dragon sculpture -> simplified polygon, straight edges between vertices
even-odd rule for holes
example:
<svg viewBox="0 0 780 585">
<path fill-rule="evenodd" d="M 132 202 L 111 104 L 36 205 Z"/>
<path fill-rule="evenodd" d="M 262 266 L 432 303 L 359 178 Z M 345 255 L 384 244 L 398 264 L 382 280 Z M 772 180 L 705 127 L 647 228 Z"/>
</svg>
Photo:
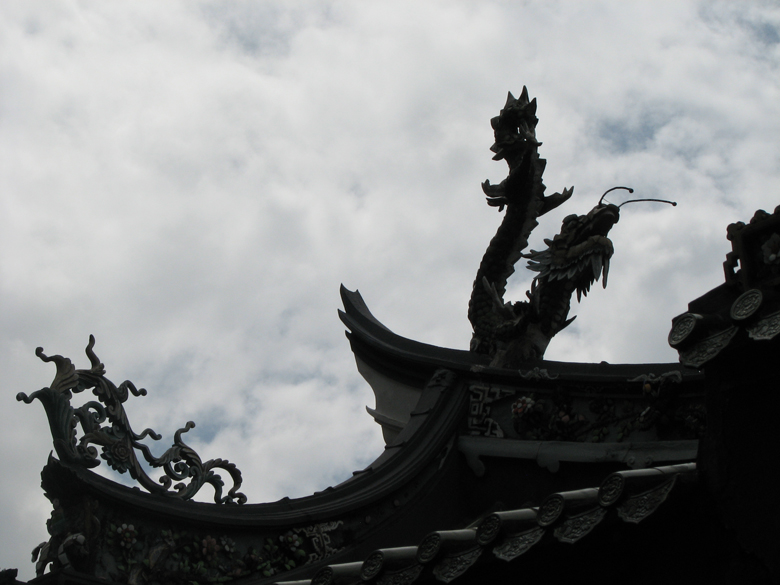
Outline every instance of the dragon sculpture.
<svg viewBox="0 0 780 585">
<path fill-rule="evenodd" d="M 545 197 L 542 176 L 546 163 L 538 154 L 540 143 L 536 138 L 536 99 L 529 100 L 525 86 L 518 100 L 510 92 L 505 106 L 491 122 L 496 137 L 491 149 L 495 154 L 494 160 L 505 159 L 510 169 L 507 178 L 495 186 L 486 181 L 482 185 L 488 204 L 506 212 L 503 220 L 484 255 L 476 276 L 469 305 L 468 316 L 473 328 L 471 351 L 491 355 L 491 365 L 498 367 L 516 367 L 522 362 L 542 358 L 552 337 L 572 322 L 568 317 L 572 293 L 577 292 L 578 301 L 602 275 L 605 288 L 614 244 L 606 236 L 619 219 L 619 206 L 604 202 L 604 196 L 587 215 L 568 215 L 563 221 L 561 232 L 552 239 L 544 239 L 547 249 L 523 254 L 538 218 L 568 200 L 573 192 L 573 187 Z M 522 257 L 528 259 L 528 268 L 539 273 L 534 279 L 526 301 L 510 303 L 503 300 L 508 278 L 514 273 L 514 264 Z"/>
</svg>

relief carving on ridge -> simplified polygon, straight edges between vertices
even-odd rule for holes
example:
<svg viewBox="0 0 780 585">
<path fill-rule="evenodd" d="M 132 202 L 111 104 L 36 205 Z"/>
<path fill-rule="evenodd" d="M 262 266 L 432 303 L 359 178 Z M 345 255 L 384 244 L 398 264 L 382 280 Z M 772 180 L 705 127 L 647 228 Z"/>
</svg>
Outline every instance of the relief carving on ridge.
<svg viewBox="0 0 780 585">
<path fill-rule="evenodd" d="M 674 486 L 676 482 L 677 476 L 673 476 L 670 480 L 646 492 L 629 497 L 617 509 L 618 516 L 628 523 L 638 523 L 650 515 L 664 502 Z"/>
<path fill-rule="evenodd" d="M 598 525 L 603 519 L 607 513 L 607 509 L 600 506 L 592 510 L 566 519 L 563 523 L 554 530 L 554 535 L 559 541 L 569 543 L 574 543 L 586 535 Z"/>
<path fill-rule="evenodd" d="M 680 397 L 679 392 L 682 375 L 678 370 L 658 374 L 645 374 L 626 380 L 625 386 L 616 390 L 602 387 L 567 387 L 554 383 L 554 379 L 548 376 L 545 380 L 553 383 L 523 388 L 485 383 L 474 383 L 469 387 L 470 395 L 468 422 L 469 435 L 477 436 L 519 439 L 533 441 L 607 442 L 638 441 L 665 439 L 695 439 L 701 437 L 706 429 L 706 413 L 702 397 Z"/>
<path fill-rule="evenodd" d="M 506 561 L 510 561 L 524 553 L 528 550 L 535 544 L 540 541 L 545 532 L 543 528 L 539 527 L 513 536 L 509 536 L 500 544 L 493 549 L 494 555 L 498 558 Z"/>
<path fill-rule="evenodd" d="M 459 554 L 446 557 L 433 568 L 433 575 L 439 580 L 448 583 L 465 573 L 476 561 L 481 554 L 483 548 L 478 548 Z"/>
</svg>

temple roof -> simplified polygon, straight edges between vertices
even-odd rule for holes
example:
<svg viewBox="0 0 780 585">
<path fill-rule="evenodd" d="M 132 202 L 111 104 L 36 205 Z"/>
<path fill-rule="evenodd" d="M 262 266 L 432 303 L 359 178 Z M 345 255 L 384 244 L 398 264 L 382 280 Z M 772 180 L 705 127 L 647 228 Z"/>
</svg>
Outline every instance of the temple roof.
<svg viewBox="0 0 780 585">
<path fill-rule="evenodd" d="M 598 540 L 620 532 L 620 524 L 636 524 L 655 511 L 675 488 L 684 498 L 695 481 L 698 438 L 705 426 L 700 414 L 704 380 L 699 373 L 676 364 L 580 364 L 536 361 L 519 370 L 492 367 L 476 354 L 421 344 L 394 334 L 373 316 L 358 293 L 342 289 L 345 310 L 341 314 L 360 370 L 375 390 L 378 405 L 369 411 L 383 428 L 387 447 L 373 463 L 340 484 L 306 497 L 261 504 L 209 504 L 183 500 L 171 492 L 147 493 L 93 474 L 79 459 L 51 460 L 42 473 L 45 493 L 69 517 L 66 534 L 91 524 L 107 528 L 99 557 L 84 565 L 72 553 L 61 555 L 60 570 L 78 570 L 114 582 L 132 579 L 132 571 L 118 561 L 130 554 L 121 543 L 132 540 L 135 552 L 126 560 L 153 558 L 140 571 L 153 581 L 236 578 L 265 584 L 276 580 L 344 583 L 363 578 L 379 582 L 467 579 L 471 565 L 491 571 L 489 559 L 513 560 L 531 547 L 545 552 L 551 542 L 577 543 L 598 526 L 609 526 Z M 69 360 L 56 355 L 58 374 L 52 386 L 36 396 L 44 400 L 70 400 L 67 394 L 54 392 L 68 384 L 98 383 L 99 388 L 119 390 L 102 376 L 102 366 L 92 351 L 93 340 L 87 350 L 95 366 L 90 370 L 75 370 Z M 66 546 L 55 533 L 49 546 Z M 38 564 L 43 568 L 53 560 L 48 552 Z M 542 558 L 546 553 L 535 553 L 523 559 Z M 197 570 L 190 563 L 207 563 Z"/>
</svg>

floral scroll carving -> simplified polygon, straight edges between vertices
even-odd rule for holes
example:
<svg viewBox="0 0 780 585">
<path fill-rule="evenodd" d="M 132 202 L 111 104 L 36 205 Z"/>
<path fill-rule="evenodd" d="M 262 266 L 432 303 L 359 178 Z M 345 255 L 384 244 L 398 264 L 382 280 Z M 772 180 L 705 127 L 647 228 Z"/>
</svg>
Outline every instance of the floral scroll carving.
<svg viewBox="0 0 780 585">
<path fill-rule="evenodd" d="M 228 460 L 214 459 L 203 462 L 197 453 L 182 440 L 182 434 L 196 426 L 191 420 L 175 433 L 173 445 L 159 457 L 154 457 L 149 447 L 141 442 L 148 437 L 158 441 L 162 437 L 149 427 L 137 435 L 132 429 L 123 405 L 130 396 L 146 396 L 146 389 L 137 389 L 131 381 L 125 381 L 117 386 L 105 377 L 105 368 L 93 351 L 95 340 L 91 335 L 86 350 L 91 365 L 91 369 L 77 370 L 69 359 L 59 355 L 47 356 L 39 346 L 35 353 L 43 362 L 54 362 L 57 368 L 55 377 L 50 386 L 37 391 L 28 396 L 24 393 L 17 394 L 17 399 L 28 404 L 37 399 L 42 403 L 47 415 L 55 449 L 61 461 L 77 467 L 93 468 L 101 464 L 98 455 L 112 468 L 120 473 L 127 473 L 151 493 L 189 500 L 206 484 L 210 484 L 215 490 L 215 503 L 246 503 L 247 497 L 238 491 L 242 481 L 241 472 Z M 97 398 L 76 408 L 71 405 L 72 396 L 90 388 Z M 145 472 L 137 456 L 137 451 L 152 468 L 162 468 L 165 474 L 157 482 Z M 224 470 L 232 479 L 233 487 L 223 496 L 224 481 L 215 469 Z M 81 438 L 77 440 L 77 427 L 83 432 Z"/>
</svg>

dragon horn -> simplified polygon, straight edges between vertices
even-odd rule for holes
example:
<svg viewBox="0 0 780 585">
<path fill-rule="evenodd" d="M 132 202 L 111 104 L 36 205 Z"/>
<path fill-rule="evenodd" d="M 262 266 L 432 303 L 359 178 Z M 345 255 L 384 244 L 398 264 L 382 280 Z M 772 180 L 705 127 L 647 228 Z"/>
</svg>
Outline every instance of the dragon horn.
<svg viewBox="0 0 780 585">
<path fill-rule="evenodd" d="M 505 109 L 513 105 L 517 102 L 517 100 L 513 95 L 511 92 L 508 92 L 506 103 L 504 107 L 504 109 Z"/>
<path fill-rule="evenodd" d="M 529 99 L 527 87 L 523 85 L 523 89 L 521 93 L 520 100 L 524 105 L 529 103 Z"/>
</svg>

